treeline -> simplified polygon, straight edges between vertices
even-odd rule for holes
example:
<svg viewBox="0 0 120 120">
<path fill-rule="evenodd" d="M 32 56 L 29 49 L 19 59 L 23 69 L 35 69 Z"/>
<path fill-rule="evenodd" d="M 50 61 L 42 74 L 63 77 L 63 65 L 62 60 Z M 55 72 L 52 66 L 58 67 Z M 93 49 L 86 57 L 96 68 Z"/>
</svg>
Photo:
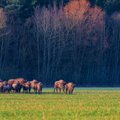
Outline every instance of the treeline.
<svg viewBox="0 0 120 120">
<path fill-rule="evenodd" d="M 0 7 L 4 8 L 5 11 L 9 14 L 14 12 L 15 15 L 16 13 L 18 17 L 21 18 L 22 23 L 23 21 L 24 23 L 26 19 L 30 17 L 34 14 L 34 8 L 38 6 L 45 7 L 49 8 L 54 6 L 55 4 L 57 7 L 64 6 L 70 2 L 71 1 L 77 1 L 75 0 L 1 0 L 0 3 Z M 102 9 L 107 12 L 107 14 L 111 15 L 112 14 L 115 12 L 116 12 L 120 11 L 120 1 L 118 0 L 83 0 L 85 1 L 89 1 L 91 5 L 91 7 L 93 7 L 97 5 L 98 6 Z M 82 0 L 77 0 L 80 1 Z"/>
<path fill-rule="evenodd" d="M 0 5 L 2 7 L 7 11 L 5 12 L 9 11 L 8 12 L 12 11 L 13 13 L 13 11 L 18 15 L 19 15 L 20 18 L 25 19 L 33 15 L 34 13 L 34 8 L 37 6 L 41 6 L 41 7 L 45 6 L 46 7 L 50 7 L 54 6 L 55 3 L 58 7 L 60 5 L 64 5 L 70 0 L 1 0 Z"/>
<path fill-rule="evenodd" d="M 17 10 L 22 13 L 22 16 L 23 14 L 25 18 L 25 14 L 29 14 L 26 12 L 30 11 L 28 12 L 32 14 L 33 10 L 33 8 L 35 8 L 37 6 L 45 6 L 47 7 L 54 6 L 55 3 L 58 6 L 62 5 L 66 5 L 69 2 L 73 0 L 1 0 L 0 2 L 0 6 L 5 8 L 7 10 Z M 105 10 L 108 14 L 111 14 L 117 11 L 120 11 L 120 1 L 118 0 L 89 0 L 90 4 L 91 2 L 91 6 L 97 5 L 98 6 Z M 88 0 L 84 0 L 87 1 L 88 1 Z"/>
<path fill-rule="evenodd" d="M 1 20 L 0 39 L 0 75 L 1 79 L 3 79 L 23 77 L 28 80 L 36 79 L 42 82 L 47 85 L 53 85 L 53 82 L 58 79 L 64 79 L 66 82 L 69 81 L 73 82 L 80 86 L 115 86 L 120 85 L 120 52 L 120 27 L 119 20 L 120 22 L 119 11 L 108 15 L 107 11 L 102 8 L 90 3 L 86 0 L 68 2 L 65 6 L 61 4 L 59 7 L 55 4 L 51 7 L 48 6 L 44 7 L 40 5 L 36 2 L 30 2 L 36 6 L 33 7 L 32 14 L 27 16 L 24 20 L 19 16 L 21 12 L 18 10 L 10 10 L 5 12 L 1 12 L 0 16 Z"/>
</svg>

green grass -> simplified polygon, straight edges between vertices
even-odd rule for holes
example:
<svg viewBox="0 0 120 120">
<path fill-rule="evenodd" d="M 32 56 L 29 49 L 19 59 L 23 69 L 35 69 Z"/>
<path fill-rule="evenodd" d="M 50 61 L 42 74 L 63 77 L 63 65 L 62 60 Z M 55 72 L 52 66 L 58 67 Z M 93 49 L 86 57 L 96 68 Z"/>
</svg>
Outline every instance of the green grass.
<svg viewBox="0 0 120 120">
<path fill-rule="evenodd" d="M 44 89 L 42 95 L 34 94 L 0 94 L 0 120 L 120 120 L 120 90 L 119 88 L 115 89 L 111 88 L 98 88 L 83 88 L 79 89 L 77 88 L 74 93 L 73 95 L 59 94 L 55 94 L 53 93 L 53 89 Z"/>
</svg>

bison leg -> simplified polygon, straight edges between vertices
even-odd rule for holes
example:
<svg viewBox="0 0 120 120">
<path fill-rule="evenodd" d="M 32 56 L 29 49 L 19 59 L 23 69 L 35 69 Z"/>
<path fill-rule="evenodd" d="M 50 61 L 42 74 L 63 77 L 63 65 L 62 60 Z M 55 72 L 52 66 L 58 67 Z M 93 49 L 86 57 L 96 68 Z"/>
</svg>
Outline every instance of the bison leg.
<svg viewBox="0 0 120 120">
<path fill-rule="evenodd" d="M 56 88 L 54 88 L 54 94 L 56 92 Z"/>
<path fill-rule="evenodd" d="M 31 90 L 31 89 L 30 87 L 29 90 L 29 94 Z"/>
<path fill-rule="evenodd" d="M 63 93 L 65 93 L 65 88 L 63 88 Z"/>
<path fill-rule="evenodd" d="M 72 95 L 73 93 L 74 88 L 71 92 Z"/>
<path fill-rule="evenodd" d="M 66 90 L 66 95 L 67 93 L 67 88 Z"/>
<path fill-rule="evenodd" d="M 42 93 L 40 89 L 38 92 L 40 95 Z"/>
<path fill-rule="evenodd" d="M 42 95 L 42 89 L 41 87 L 40 92 Z"/>
<path fill-rule="evenodd" d="M 59 92 L 61 93 L 61 88 L 59 88 Z"/>
<path fill-rule="evenodd" d="M 58 88 L 56 88 L 56 92 L 58 92 Z"/>
</svg>

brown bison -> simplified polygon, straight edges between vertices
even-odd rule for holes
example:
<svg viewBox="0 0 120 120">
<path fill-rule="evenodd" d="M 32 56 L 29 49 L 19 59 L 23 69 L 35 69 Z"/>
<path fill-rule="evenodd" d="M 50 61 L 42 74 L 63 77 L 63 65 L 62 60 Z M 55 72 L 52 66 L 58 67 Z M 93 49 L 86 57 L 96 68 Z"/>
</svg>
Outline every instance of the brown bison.
<svg viewBox="0 0 120 120">
<path fill-rule="evenodd" d="M 22 85 L 27 81 L 23 78 L 15 78 L 17 79 L 12 79 L 8 80 L 8 84 L 12 85 L 13 84 L 17 84 L 19 82 L 20 85 Z"/>
<path fill-rule="evenodd" d="M 22 85 L 27 81 L 23 78 L 16 78 L 15 80 L 14 78 L 14 83 L 18 83 L 18 81 L 20 85 Z"/>
<path fill-rule="evenodd" d="M 26 93 L 24 92 L 30 93 L 31 89 L 31 83 L 29 82 L 25 82 L 27 83 L 24 83 L 22 87 L 23 87 L 23 92 Z"/>
<path fill-rule="evenodd" d="M 15 78 L 17 79 L 12 79 L 8 80 L 8 84 L 12 86 L 12 90 L 15 92 L 20 93 L 20 92 L 22 88 L 22 85 L 27 81 L 23 78 Z"/>
<path fill-rule="evenodd" d="M 3 92 L 5 92 L 10 93 L 12 89 L 12 86 L 10 84 L 9 85 L 7 81 L 4 81 L 3 84 Z"/>
<path fill-rule="evenodd" d="M 36 91 L 36 86 L 38 82 L 37 80 L 32 80 L 30 83 L 30 87 L 34 90 L 34 94 Z"/>
<path fill-rule="evenodd" d="M 20 93 L 22 88 L 22 85 L 18 82 L 14 83 L 12 85 L 12 90 L 17 93 Z"/>
<path fill-rule="evenodd" d="M 66 94 L 69 93 L 67 94 L 72 94 L 75 86 L 75 83 L 74 85 L 71 81 L 69 84 L 68 82 L 65 86 Z"/>
<path fill-rule="evenodd" d="M 15 79 L 9 79 L 8 82 L 8 84 L 12 85 L 14 83 Z"/>
<path fill-rule="evenodd" d="M 12 89 L 15 94 L 17 91 L 17 85 L 18 87 L 17 83 L 14 83 L 10 86 L 12 86 Z"/>
<path fill-rule="evenodd" d="M 42 93 L 42 83 L 40 82 L 36 84 L 35 87 L 35 93 L 40 93 L 38 94 Z"/>
<path fill-rule="evenodd" d="M 65 83 L 65 81 L 63 80 L 59 80 L 55 82 L 54 85 L 54 92 L 61 92 L 63 90 L 64 93 Z"/>
</svg>

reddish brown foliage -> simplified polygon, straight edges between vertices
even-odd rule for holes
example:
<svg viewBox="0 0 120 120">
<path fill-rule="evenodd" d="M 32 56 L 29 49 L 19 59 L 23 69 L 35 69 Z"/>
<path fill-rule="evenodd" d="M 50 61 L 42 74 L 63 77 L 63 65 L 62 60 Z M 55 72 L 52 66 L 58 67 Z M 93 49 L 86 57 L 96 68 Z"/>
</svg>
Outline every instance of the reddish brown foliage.
<svg viewBox="0 0 120 120">
<path fill-rule="evenodd" d="M 2 8 L 0 8 L 0 28 L 4 28 L 6 25 L 6 18 L 4 12 Z"/>
</svg>

